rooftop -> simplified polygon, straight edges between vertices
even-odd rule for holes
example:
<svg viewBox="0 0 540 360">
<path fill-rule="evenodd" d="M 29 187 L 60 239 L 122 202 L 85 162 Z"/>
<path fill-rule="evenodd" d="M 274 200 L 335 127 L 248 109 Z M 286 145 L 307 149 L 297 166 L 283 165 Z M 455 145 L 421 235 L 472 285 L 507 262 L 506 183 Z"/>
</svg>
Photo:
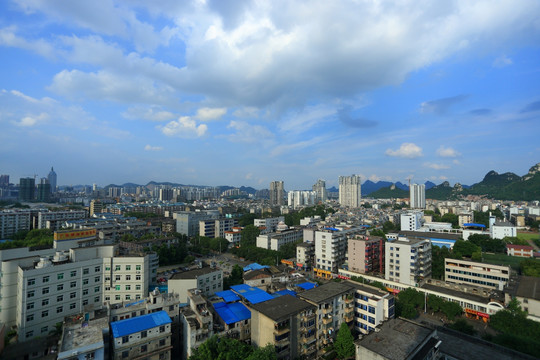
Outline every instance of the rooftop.
<svg viewBox="0 0 540 360">
<path fill-rule="evenodd" d="M 75 323 L 66 323 L 63 331 L 59 353 L 68 352 L 71 354 L 74 350 L 84 348 L 90 350 L 94 350 L 104 346 L 103 335 L 103 329 L 108 330 L 109 326 L 109 322 L 107 317 L 103 317 L 98 319 L 87 321 L 75 321 Z"/>
<path fill-rule="evenodd" d="M 135 333 L 153 328 L 159 326 L 171 323 L 171 319 L 165 310 L 149 314 L 118 321 L 111 323 L 111 327 L 114 339 L 116 338 Z"/>
<path fill-rule="evenodd" d="M 353 290 L 353 286 L 345 283 L 330 282 L 317 287 L 306 291 L 299 294 L 299 297 L 317 303 L 322 303 L 342 294 Z"/>
<path fill-rule="evenodd" d="M 246 320 L 251 318 L 251 313 L 247 307 L 241 303 L 237 302 L 228 304 L 224 302 L 214 303 L 214 309 L 222 319 L 227 325 L 235 323 L 241 321 Z"/>
<path fill-rule="evenodd" d="M 169 279 L 169 281 L 172 280 L 193 279 L 198 277 L 199 276 L 204 275 L 215 272 L 221 271 L 220 269 L 216 269 L 209 267 L 201 267 L 203 268 L 198 268 L 182 272 L 179 272 L 172 275 Z"/>
<path fill-rule="evenodd" d="M 517 287 L 516 296 L 527 298 L 531 299 L 540 300 L 540 278 L 536 277 L 526 276 L 521 276 L 519 279 L 519 283 Z"/>
<path fill-rule="evenodd" d="M 273 299 L 272 295 L 268 294 L 267 292 L 257 288 L 244 284 L 237 285 L 231 286 L 231 289 L 238 295 L 244 298 L 252 304 L 256 304 L 262 302 Z"/>
<path fill-rule="evenodd" d="M 364 284 L 363 284 L 350 280 L 345 282 L 350 285 L 356 289 L 362 291 L 376 295 L 382 297 L 389 294 L 387 291 L 384 291 L 376 287 Z"/>
<path fill-rule="evenodd" d="M 251 305 L 252 309 L 261 313 L 276 322 L 281 321 L 301 312 L 309 309 L 316 310 L 315 306 L 305 301 L 296 298 L 290 295 L 283 295 L 260 304 Z"/>
</svg>

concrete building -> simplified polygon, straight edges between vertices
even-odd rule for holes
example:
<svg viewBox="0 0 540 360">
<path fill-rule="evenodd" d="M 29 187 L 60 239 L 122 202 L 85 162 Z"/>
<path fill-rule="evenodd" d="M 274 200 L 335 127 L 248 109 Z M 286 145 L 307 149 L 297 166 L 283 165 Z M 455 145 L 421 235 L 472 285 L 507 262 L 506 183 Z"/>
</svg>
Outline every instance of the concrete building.
<svg viewBox="0 0 540 360">
<path fill-rule="evenodd" d="M 490 234 L 491 238 L 496 239 L 502 239 L 505 237 L 516 237 L 517 235 L 517 230 L 516 226 L 507 221 L 503 221 L 499 222 L 495 221 L 490 227 Z"/>
<path fill-rule="evenodd" d="M 104 208 L 104 204 L 101 201 L 97 200 L 93 200 L 90 202 L 89 211 L 89 216 L 92 217 L 96 214 L 98 214 L 102 213 Z"/>
<path fill-rule="evenodd" d="M 168 281 L 168 292 L 171 293 L 173 292 L 179 294 L 181 303 L 186 303 L 188 300 L 188 290 L 193 289 L 198 289 L 204 296 L 211 296 L 223 290 L 223 271 L 220 269 L 215 269 L 208 267 L 204 267 L 173 274 Z"/>
<path fill-rule="evenodd" d="M 385 279 L 405 284 L 412 285 L 420 284 L 426 279 L 431 277 L 431 244 L 429 240 L 424 239 L 408 238 L 401 237 L 396 240 L 389 240 L 385 245 Z"/>
<path fill-rule="evenodd" d="M 527 317 L 540 323 L 540 278 L 529 276 L 519 276 L 517 279 L 517 283 L 505 290 L 505 303 L 508 304 L 515 297 L 520 303 L 522 310 L 527 311 Z"/>
<path fill-rule="evenodd" d="M 249 307 L 251 311 L 251 340 L 252 344 L 258 347 L 263 347 L 269 344 L 274 346 L 278 359 L 293 359 L 303 357 L 307 358 L 315 356 L 316 352 L 316 319 L 315 315 L 316 311 L 316 307 L 308 302 L 294 297 L 290 295 L 285 295 L 257 304 L 251 304 Z"/>
<path fill-rule="evenodd" d="M 315 232 L 315 262 L 314 269 L 316 276 L 326 278 L 331 278 L 333 273 L 337 273 L 340 266 L 345 262 L 349 237 L 366 232 L 363 228 L 359 227 L 347 228 L 349 229 L 340 230 L 336 228 L 327 228 L 323 230 Z"/>
<path fill-rule="evenodd" d="M 375 287 L 348 280 L 347 283 L 355 289 L 353 306 L 355 310 L 355 320 L 354 325 L 356 330 L 362 334 L 366 334 L 372 331 L 378 326 L 384 322 L 395 317 L 395 302 L 394 296 L 387 292 Z"/>
<path fill-rule="evenodd" d="M 18 232 L 21 231 L 29 231 L 31 227 L 31 212 L 24 210 L 10 210 L 6 211 L 0 211 L 0 239 L 8 239 Z"/>
<path fill-rule="evenodd" d="M 270 189 L 269 187 L 270 195 L 270 205 L 273 206 L 280 206 L 284 205 L 284 195 L 285 197 L 284 188 L 284 182 L 282 181 L 272 181 L 270 184 Z"/>
<path fill-rule="evenodd" d="M 49 202 L 51 197 L 51 187 L 49 183 L 47 178 L 42 178 L 41 177 L 40 182 L 37 186 L 37 195 L 36 197 L 38 202 Z"/>
<path fill-rule="evenodd" d="M 423 226 L 424 222 L 423 216 L 423 212 L 418 210 L 414 211 L 409 211 L 405 212 L 400 215 L 400 223 L 401 231 L 417 231 Z"/>
<path fill-rule="evenodd" d="M 219 211 L 208 210 L 206 211 L 185 211 L 177 212 L 176 215 L 177 227 L 176 225 L 177 232 L 184 235 L 191 236 L 199 235 L 200 229 L 200 221 L 209 220 L 214 220 L 220 217 Z"/>
<path fill-rule="evenodd" d="M 316 197 L 315 200 L 317 203 L 322 202 L 322 203 L 326 202 L 328 198 L 325 180 L 320 179 L 312 186 L 312 190 L 316 193 Z"/>
<path fill-rule="evenodd" d="M 279 230 L 273 233 L 269 233 L 258 236 L 256 242 L 257 247 L 278 251 L 282 246 L 289 243 L 293 243 L 301 239 L 303 235 L 303 229 L 298 228 L 294 228 L 288 229 L 285 224 L 285 228 L 283 230 Z"/>
<path fill-rule="evenodd" d="M 463 209 L 458 212 L 458 224 L 460 227 L 464 225 L 465 224 L 474 223 L 474 212 L 471 210 L 465 210 Z"/>
<path fill-rule="evenodd" d="M 85 360 L 89 359 L 102 360 L 109 358 L 108 350 L 109 344 L 109 320 L 106 311 L 101 311 L 99 314 L 91 319 L 86 319 L 84 314 L 79 314 L 72 316 L 66 317 L 63 323 L 62 334 L 59 345 L 58 360 Z M 96 315 L 93 311 L 91 314 Z"/>
<path fill-rule="evenodd" d="M 283 216 L 278 216 L 280 217 L 266 218 L 258 219 L 254 219 L 254 226 L 260 228 L 265 228 L 265 231 L 260 233 L 269 233 L 276 232 L 277 230 L 278 225 L 285 222 L 285 220 Z"/>
<path fill-rule="evenodd" d="M 312 191 L 288 191 L 288 206 L 294 209 L 298 209 L 307 206 L 314 206 L 316 197 L 316 192 Z"/>
<path fill-rule="evenodd" d="M 225 233 L 234 230 L 232 229 L 238 225 L 238 219 L 234 218 L 222 218 L 218 219 L 213 219 L 203 220 L 199 221 L 199 235 L 207 237 L 214 238 L 218 237 L 225 238 Z"/>
<path fill-rule="evenodd" d="M 348 283 L 342 283 L 330 282 L 298 294 L 299 298 L 315 306 L 316 308 L 316 331 L 317 339 L 316 344 L 319 351 L 332 342 L 343 321 L 352 327 L 354 320 L 354 299 L 355 287 Z"/>
<path fill-rule="evenodd" d="M 240 227 L 234 227 L 229 231 L 225 231 L 225 239 L 230 243 L 235 244 L 239 244 L 241 240 L 242 236 L 242 228 Z"/>
<path fill-rule="evenodd" d="M 464 260 L 445 258 L 445 282 L 463 284 L 473 284 L 489 288 L 502 290 L 504 286 L 508 284 L 510 277 L 511 271 L 509 266 L 494 265 Z"/>
<path fill-rule="evenodd" d="M 343 206 L 355 208 L 360 206 L 361 198 L 361 180 L 360 176 L 356 175 L 349 176 L 339 176 L 339 203 Z"/>
<path fill-rule="evenodd" d="M 385 256 L 385 239 L 378 237 L 372 237 L 364 235 L 356 235 L 348 239 L 348 267 L 350 271 L 361 273 L 377 273 L 384 274 Z"/>
<path fill-rule="evenodd" d="M 206 341 L 214 334 L 213 317 L 212 313 L 209 310 L 207 302 L 204 297 L 202 297 L 199 290 L 195 289 L 190 289 L 187 293 L 188 306 L 182 308 L 180 315 L 181 329 L 181 340 L 182 344 L 180 354 L 181 352 L 181 359 L 184 360 L 188 359 L 192 354 L 193 349 L 197 348 Z"/>
<path fill-rule="evenodd" d="M 410 187 L 410 205 L 411 209 L 425 209 L 426 207 L 425 192 L 425 185 L 423 184 L 411 184 Z"/>
<path fill-rule="evenodd" d="M 56 193 L 57 189 L 57 175 L 52 166 L 50 171 L 47 177 L 49 182 L 50 186 L 51 193 Z"/>
<path fill-rule="evenodd" d="M 61 229 L 63 222 L 71 220 L 82 219 L 87 217 L 87 212 L 84 210 L 72 210 L 68 211 L 38 211 L 37 229 L 50 229 L 54 231 Z"/>
<path fill-rule="evenodd" d="M 113 354 L 112 359 L 116 360 L 123 359 L 130 359 L 167 360 L 171 359 L 171 319 L 165 311 L 159 311 L 153 313 L 110 323 L 113 338 L 112 345 Z"/>
<path fill-rule="evenodd" d="M 30 201 L 34 200 L 35 196 L 35 179 L 33 178 L 27 177 L 29 178 L 20 178 L 19 187 L 19 200 L 22 201 Z"/>
<path fill-rule="evenodd" d="M 297 245 L 296 256 L 296 265 L 305 269 L 310 269 L 313 267 L 315 256 L 315 243 L 310 243 L 304 242 Z"/>
<path fill-rule="evenodd" d="M 506 244 L 506 251 L 509 256 L 514 256 L 530 258 L 534 257 L 534 249 L 532 246 L 520 245 Z"/>
</svg>

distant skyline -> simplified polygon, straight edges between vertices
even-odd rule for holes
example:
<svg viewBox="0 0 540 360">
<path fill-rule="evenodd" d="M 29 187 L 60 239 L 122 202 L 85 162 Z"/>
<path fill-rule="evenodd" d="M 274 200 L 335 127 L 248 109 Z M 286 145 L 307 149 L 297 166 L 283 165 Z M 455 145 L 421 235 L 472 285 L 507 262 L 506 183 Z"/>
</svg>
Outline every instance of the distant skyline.
<svg viewBox="0 0 540 360">
<path fill-rule="evenodd" d="M 58 175 L 58 185 L 166 182 L 214 186 L 223 185 L 268 188 L 272 180 L 284 180 L 286 190 L 309 189 L 320 177 L 328 187 L 338 186 L 338 176 L 361 175 L 362 181 L 441 182 L 472 184 L 480 181 L 488 171 L 511 172 L 521 176 L 540 160 L 540 2 L 535 0 L 467 1 L 404 1 L 397 4 L 366 1 L 225 1 L 211 0 L 154 2 L 101 0 L 86 2 L 15 0 L 0 3 L 0 174 L 9 174 L 12 184 L 27 176 L 46 177 L 52 165 Z"/>
</svg>

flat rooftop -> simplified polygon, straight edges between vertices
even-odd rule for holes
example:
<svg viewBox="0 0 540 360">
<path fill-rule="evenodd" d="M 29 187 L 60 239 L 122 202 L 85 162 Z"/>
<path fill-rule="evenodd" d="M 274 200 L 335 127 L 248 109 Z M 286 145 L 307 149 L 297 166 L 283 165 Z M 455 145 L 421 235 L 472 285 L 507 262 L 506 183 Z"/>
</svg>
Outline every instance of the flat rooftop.
<svg viewBox="0 0 540 360">
<path fill-rule="evenodd" d="M 78 322 L 74 324 L 66 324 L 63 333 L 59 353 L 68 352 L 71 354 L 74 350 L 82 348 L 93 349 L 97 349 L 104 346 L 103 335 L 103 331 L 104 329 L 108 331 L 109 327 L 109 322 L 107 316 L 87 322 Z"/>
<path fill-rule="evenodd" d="M 352 290 L 354 287 L 346 283 L 330 282 L 314 288 L 303 292 L 298 295 L 298 296 L 309 301 L 317 303 L 322 303 L 342 294 Z"/>
<path fill-rule="evenodd" d="M 531 299 L 540 300 L 540 278 L 536 277 L 526 276 L 521 276 L 519 279 L 519 283 L 516 292 L 516 296 L 527 298 Z"/>
<path fill-rule="evenodd" d="M 249 305 L 252 309 L 261 313 L 276 322 L 281 321 L 301 312 L 309 309 L 316 310 L 315 306 L 307 302 L 294 297 L 290 295 L 285 295 L 257 304 Z"/>
<path fill-rule="evenodd" d="M 208 267 L 204 267 L 202 268 L 198 268 L 191 270 L 175 273 L 168 279 L 171 280 L 192 279 L 193 279 L 199 276 L 204 275 L 215 272 L 221 271 L 220 269 Z"/>
</svg>

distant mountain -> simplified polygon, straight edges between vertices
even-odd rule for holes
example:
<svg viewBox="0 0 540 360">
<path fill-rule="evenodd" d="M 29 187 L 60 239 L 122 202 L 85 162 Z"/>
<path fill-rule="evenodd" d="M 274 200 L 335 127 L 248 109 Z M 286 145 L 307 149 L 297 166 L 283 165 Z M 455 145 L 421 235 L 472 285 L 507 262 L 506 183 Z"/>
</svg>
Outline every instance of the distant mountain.
<svg viewBox="0 0 540 360">
<path fill-rule="evenodd" d="M 362 184 L 362 189 L 361 187 L 362 195 L 364 196 L 368 195 L 382 188 L 388 187 L 392 185 L 392 183 L 387 181 L 379 181 L 375 183 L 370 180 L 368 180 Z"/>
<path fill-rule="evenodd" d="M 404 190 L 408 192 L 409 190 L 409 186 L 398 181 L 398 182 L 395 183 L 396 188 L 398 188 Z"/>
<path fill-rule="evenodd" d="M 369 197 L 386 199 L 391 198 L 407 198 L 409 197 L 409 193 L 408 189 L 406 190 L 400 188 L 393 184 L 391 186 L 382 188 L 375 191 L 369 194 Z"/>
<path fill-rule="evenodd" d="M 458 184 L 453 187 L 452 188 L 447 180 L 441 184 L 433 187 L 427 190 L 426 191 L 425 197 L 429 199 L 444 200 L 456 199 L 459 195 L 459 190 L 463 188 Z"/>
<path fill-rule="evenodd" d="M 436 184 L 430 181 L 426 181 L 425 184 L 425 189 L 428 190 L 436 186 Z"/>
<path fill-rule="evenodd" d="M 334 186 L 332 187 L 327 189 L 327 192 L 339 192 L 339 189 Z"/>
</svg>

